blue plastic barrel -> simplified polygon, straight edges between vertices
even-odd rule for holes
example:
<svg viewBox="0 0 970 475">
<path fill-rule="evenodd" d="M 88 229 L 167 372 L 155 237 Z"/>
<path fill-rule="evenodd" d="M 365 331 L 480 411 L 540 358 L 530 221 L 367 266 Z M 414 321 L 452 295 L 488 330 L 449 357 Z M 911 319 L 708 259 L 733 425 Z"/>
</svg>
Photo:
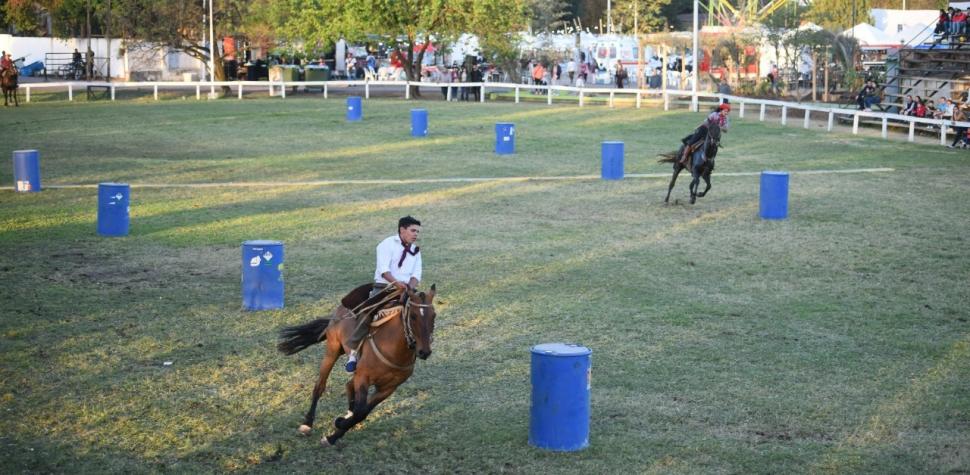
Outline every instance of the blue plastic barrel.
<svg viewBox="0 0 970 475">
<path fill-rule="evenodd" d="M 575 451 L 588 447 L 590 415 L 591 350 L 583 346 L 560 343 L 548 343 L 534 346 L 531 350 L 531 366 L 532 402 L 530 416 L 529 444 L 539 448 L 557 451 Z"/>
<path fill-rule="evenodd" d="M 244 242 L 242 246 L 242 287 L 243 307 L 247 310 L 266 310 L 284 308 L 284 283 L 282 274 L 284 261 L 284 247 L 282 242 L 269 240 L 254 240 Z"/>
<path fill-rule="evenodd" d="M 499 155 L 513 154 L 515 147 L 515 129 L 513 123 L 496 123 L 495 127 L 496 135 L 496 141 L 495 152 Z"/>
<path fill-rule="evenodd" d="M 18 150 L 13 152 L 14 179 L 15 187 L 15 191 L 22 192 L 37 192 L 41 191 L 41 185 L 39 161 L 39 152 L 36 150 Z"/>
<path fill-rule="evenodd" d="M 100 236 L 128 236 L 130 217 L 130 188 L 128 184 L 120 183 L 99 183 L 98 188 L 98 198 L 97 231 Z"/>
<path fill-rule="evenodd" d="M 603 141 L 601 148 L 601 155 L 602 159 L 601 174 L 602 179 L 609 180 L 621 180 L 624 176 L 624 142 L 620 141 Z"/>
<path fill-rule="evenodd" d="M 759 214 L 762 219 L 778 220 L 787 218 L 788 208 L 789 173 L 780 171 L 763 171 L 760 180 L 760 206 Z"/>
<path fill-rule="evenodd" d="M 348 121 L 362 121 L 362 104 L 361 97 L 357 96 L 352 96 L 347 98 L 347 109 L 346 116 Z"/>
<path fill-rule="evenodd" d="M 423 137 L 427 136 L 428 130 L 428 111 L 425 109 L 411 109 L 411 136 L 416 137 Z"/>
</svg>

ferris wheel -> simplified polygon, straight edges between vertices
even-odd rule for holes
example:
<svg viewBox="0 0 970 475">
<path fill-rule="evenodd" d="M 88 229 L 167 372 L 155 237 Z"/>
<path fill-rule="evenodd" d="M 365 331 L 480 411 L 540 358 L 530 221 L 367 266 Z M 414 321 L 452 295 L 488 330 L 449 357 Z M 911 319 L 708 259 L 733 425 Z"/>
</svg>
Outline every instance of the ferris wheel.
<svg viewBox="0 0 970 475">
<path fill-rule="evenodd" d="M 778 10 L 790 4 L 796 4 L 799 0 L 709 0 L 701 3 L 708 13 L 707 20 L 708 25 L 735 26 L 744 26 L 762 22 L 766 18 Z"/>
</svg>

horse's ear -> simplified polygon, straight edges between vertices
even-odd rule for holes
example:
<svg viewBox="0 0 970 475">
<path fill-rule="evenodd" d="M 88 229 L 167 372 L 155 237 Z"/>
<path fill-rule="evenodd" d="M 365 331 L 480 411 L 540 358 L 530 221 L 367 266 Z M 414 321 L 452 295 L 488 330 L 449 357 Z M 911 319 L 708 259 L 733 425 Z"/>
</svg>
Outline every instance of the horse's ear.
<svg viewBox="0 0 970 475">
<path fill-rule="evenodd" d="M 430 286 L 429 299 L 433 300 L 436 292 L 436 284 L 432 284 L 431 288 Z"/>
</svg>

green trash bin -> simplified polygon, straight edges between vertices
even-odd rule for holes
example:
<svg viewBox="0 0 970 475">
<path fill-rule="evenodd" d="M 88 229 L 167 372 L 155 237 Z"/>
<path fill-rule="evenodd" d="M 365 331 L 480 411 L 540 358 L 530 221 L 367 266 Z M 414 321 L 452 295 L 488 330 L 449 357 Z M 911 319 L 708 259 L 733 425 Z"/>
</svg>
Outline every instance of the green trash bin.
<svg viewBox="0 0 970 475">
<path fill-rule="evenodd" d="M 281 81 L 288 82 L 299 81 L 299 69 L 295 66 L 278 65 L 276 66 L 272 66 L 269 71 L 269 77 L 270 81 L 277 82 Z"/>
<path fill-rule="evenodd" d="M 329 68 L 316 66 L 306 66 L 305 71 L 306 81 L 329 81 L 331 76 Z"/>
</svg>

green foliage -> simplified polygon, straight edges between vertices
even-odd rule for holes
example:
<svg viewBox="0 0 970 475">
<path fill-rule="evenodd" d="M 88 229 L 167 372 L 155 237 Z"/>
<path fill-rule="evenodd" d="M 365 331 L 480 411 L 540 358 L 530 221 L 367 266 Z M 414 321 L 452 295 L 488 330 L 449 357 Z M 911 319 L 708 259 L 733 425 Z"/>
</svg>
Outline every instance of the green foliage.
<svg viewBox="0 0 970 475">
<path fill-rule="evenodd" d="M 663 13 L 665 8 L 670 4 L 671 0 L 614 0 L 612 6 L 614 25 L 620 26 L 623 32 L 634 33 L 634 19 L 636 18 L 638 33 L 647 33 L 665 31 L 668 21 Z"/>
<path fill-rule="evenodd" d="M 543 32 L 548 31 L 552 32 L 563 29 L 567 24 L 567 20 L 571 14 L 569 2 L 565 0 L 528 0 L 528 6 L 531 28 L 533 32 Z"/>
<path fill-rule="evenodd" d="M 859 23 L 870 22 L 869 12 L 872 7 L 872 0 L 815 0 L 811 4 L 806 18 L 827 29 L 841 31 L 852 27 Z"/>
</svg>

